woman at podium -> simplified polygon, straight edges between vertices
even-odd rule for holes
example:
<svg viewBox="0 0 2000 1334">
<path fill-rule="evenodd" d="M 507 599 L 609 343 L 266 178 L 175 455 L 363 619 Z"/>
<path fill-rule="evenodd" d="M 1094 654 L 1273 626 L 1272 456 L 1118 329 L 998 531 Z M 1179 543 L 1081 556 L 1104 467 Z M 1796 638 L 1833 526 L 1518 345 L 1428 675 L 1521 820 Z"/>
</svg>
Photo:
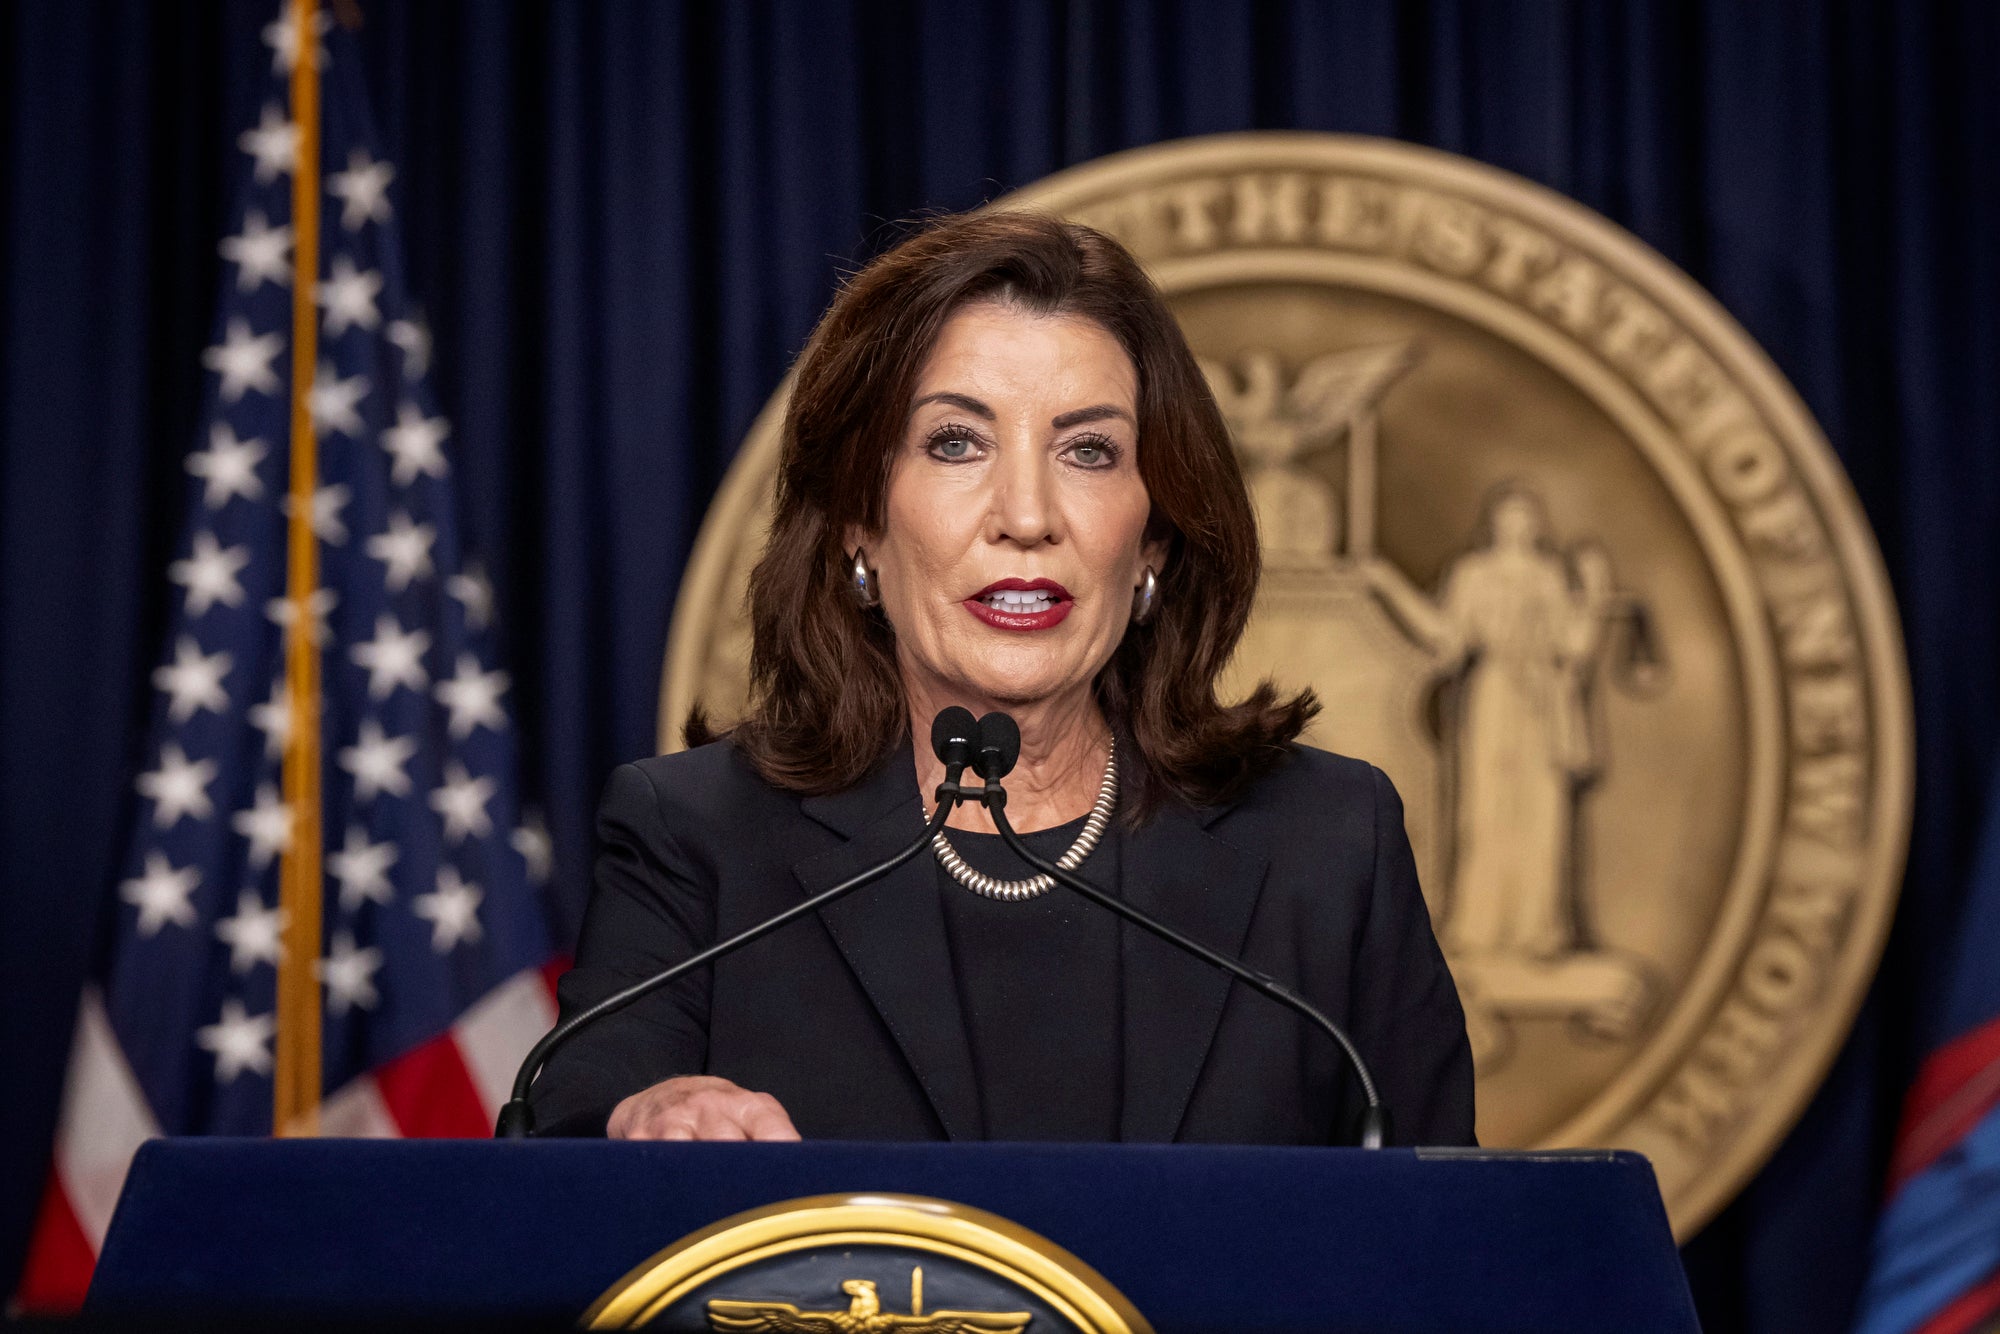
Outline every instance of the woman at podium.
<svg viewBox="0 0 2000 1334">
<path fill-rule="evenodd" d="M 1421 894 L 1396 792 L 1378 769 L 1297 743 L 1318 703 L 1265 684 L 1239 703 L 1219 700 L 1215 683 L 1248 620 L 1260 572 L 1254 516 L 1224 424 L 1171 312 L 1130 254 L 1105 234 L 1043 216 L 1006 212 L 937 220 L 852 277 L 822 319 L 796 368 L 768 544 L 750 582 L 752 697 L 746 716 L 717 736 L 696 711 L 686 751 L 620 767 L 598 817 L 602 851 L 574 968 L 559 985 L 565 1017 L 892 854 L 918 834 L 944 767 L 919 739 L 945 706 L 1009 712 L 1022 733 L 1006 811 L 1032 848 L 1207 945 L 1293 986 L 1348 1031 L 1374 1071 L 1400 1143 L 1471 1143 L 1474 1082 L 1462 1011 Z M 543 1132 L 674 1139 L 800 1138 L 1328 1143 L 1359 1118 L 1360 1089 L 1337 1048 L 1288 1012 L 1033 872 L 1004 846 L 983 807 L 963 805 L 926 856 L 578 1033 L 545 1068 L 532 1099 Z"/>
</svg>

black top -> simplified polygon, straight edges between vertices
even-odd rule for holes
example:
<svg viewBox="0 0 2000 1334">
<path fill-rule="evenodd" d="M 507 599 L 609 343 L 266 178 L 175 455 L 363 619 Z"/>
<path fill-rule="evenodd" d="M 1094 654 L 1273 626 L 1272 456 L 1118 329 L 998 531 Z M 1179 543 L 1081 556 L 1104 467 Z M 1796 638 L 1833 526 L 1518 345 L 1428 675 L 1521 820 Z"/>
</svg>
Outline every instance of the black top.
<svg viewBox="0 0 2000 1334">
<path fill-rule="evenodd" d="M 581 1032 L 549 1061 L 531 1096 L 542 1133 L 602 1134 L 609 1111 L 623 1098 L 672 1076 L 709 1073 L 776 1097 L 806 1139 L 976 1139 L 985 1136 L 981 1092 L 935 860 L 926 855 Z M 1400 1144 L 1468 1144 L 1473 1138 L 1473 1074 L 1460 1003 L 1433 934 L 1394 788 L 1380 771 L 1358 761 L 1299 745 L 1227 803 L 1195 808 L 1170 802 L 1120 840 L 1118 891 L 1126 901 L 1295 988 L 1347 1030 L 1373 1068 Z M 596 884 L 571 970 L 558 986 L 564 1016 L 801 902 L 899 851 L 923 830 L 913 754 L 907 738 L 874 772 L 846 792 L 807 797 L 771 786 L 726 742 L 623 766 L 612 775 L 600 811 Z M 1101 1055 L 1119 1066 L 1119 1141 L 1309 1144 L 1352 1141 L 1362 1099 L 1334 1045 L 1286 1010 L 1138 930 L 1124 930 L 1117 953 L 1118 1044 Z"/>
<path fill-rule="evenodd" d="M 1116 1141 L 1119 1137 L 1121 1045 L 1117 918 L 1061 886 L 1021 903 L 986 898 L 961 885 L 940 864 L 937 869 L 947 942 L 978 1088 L 983 1138 L 1020 1141 Z M 1014 880 L 1034 874 L 996 835 L 947 829 L 946 836 L 972 869 Z M 1117 834 L 1114 826 L 1078 872 L 1108 892 L 1117 893 Z M 1082 818 L 1061 826 L 1022 835 L 1029 848 L 1053 861 L 1067 851 L 1086 823 Z"/>
</svg>

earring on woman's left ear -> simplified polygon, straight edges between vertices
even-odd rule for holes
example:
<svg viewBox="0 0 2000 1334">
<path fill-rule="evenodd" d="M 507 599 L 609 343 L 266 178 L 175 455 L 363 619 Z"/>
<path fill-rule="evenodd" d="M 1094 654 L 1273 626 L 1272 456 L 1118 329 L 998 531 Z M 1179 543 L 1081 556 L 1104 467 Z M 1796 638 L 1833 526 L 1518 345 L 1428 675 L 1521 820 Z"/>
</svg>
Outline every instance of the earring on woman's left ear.
<svg viewBox="0 0 2000 1334">
<path fill-rule="evenodd" d="M 1134 625 L 1144 626 L 1150 622 L 1156 613 L 1158 604 L 1158 583 L 1153 567 L 1147 566 L 1135 591 L 1133 602 L 1131 620 Z"/>
</svg>

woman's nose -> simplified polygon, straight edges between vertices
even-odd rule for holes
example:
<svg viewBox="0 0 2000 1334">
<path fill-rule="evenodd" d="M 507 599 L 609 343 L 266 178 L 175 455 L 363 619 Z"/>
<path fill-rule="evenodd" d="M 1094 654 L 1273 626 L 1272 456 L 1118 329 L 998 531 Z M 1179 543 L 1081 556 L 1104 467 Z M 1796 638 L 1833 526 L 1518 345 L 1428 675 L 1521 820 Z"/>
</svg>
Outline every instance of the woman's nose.
<svg viewBox="0 0 2000 1334">
<path fill-rule="evenodd" d="M 996 472 L 991 514 L 996 539 L 1029 546 L 1060 539 L 1060 521 L 1053 493 L 1053 479 L 1048 459 L 1038 443 L 1004 450 Z"/>
</svg>

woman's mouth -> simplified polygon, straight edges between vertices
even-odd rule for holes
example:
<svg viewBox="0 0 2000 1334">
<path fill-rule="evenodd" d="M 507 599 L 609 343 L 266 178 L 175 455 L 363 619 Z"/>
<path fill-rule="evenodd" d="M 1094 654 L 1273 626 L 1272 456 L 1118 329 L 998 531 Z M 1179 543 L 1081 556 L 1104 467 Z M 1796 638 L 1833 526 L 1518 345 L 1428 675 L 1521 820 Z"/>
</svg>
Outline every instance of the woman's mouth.
<svg viewBox="0 0 2000 1334">
<path fill-rule="evenodd" d="M 994 582 L 962 603 L 970 612 L 988 625 L 1011 631 L 1034 631 L 1048 629 L 1060 624 L 1074 604 L 1067 590 L 1054 580 L 1010 578 Z"/>
</svg>

